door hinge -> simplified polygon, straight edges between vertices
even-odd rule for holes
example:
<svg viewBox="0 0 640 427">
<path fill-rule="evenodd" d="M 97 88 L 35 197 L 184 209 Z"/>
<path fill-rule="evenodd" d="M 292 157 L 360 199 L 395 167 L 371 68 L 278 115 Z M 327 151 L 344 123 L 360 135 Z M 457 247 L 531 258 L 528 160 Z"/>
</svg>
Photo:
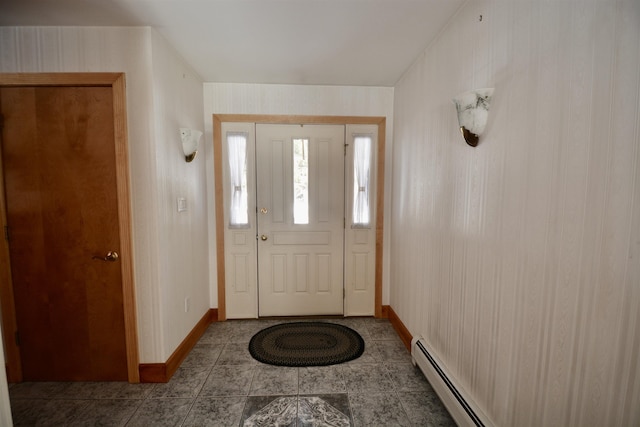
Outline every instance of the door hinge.
<svg viewBox="0 0 640 427">
<path fill-rule="evenodd" d="M 17 330 L 15 333 L 15 342 L 17 346 L 20 346 L 20 340 L 19 333 Z"/>
<path fill-rule="evenodd" d="M 343 286 L 343 299 L 346 299 L 346 290 Z"/>
<path fill-rule="evenodd" d="M 347 145 L 345 142 L 344 147 L 344 156 L 346 156 L 347 152 L 348 143 Z"/>
</svg>

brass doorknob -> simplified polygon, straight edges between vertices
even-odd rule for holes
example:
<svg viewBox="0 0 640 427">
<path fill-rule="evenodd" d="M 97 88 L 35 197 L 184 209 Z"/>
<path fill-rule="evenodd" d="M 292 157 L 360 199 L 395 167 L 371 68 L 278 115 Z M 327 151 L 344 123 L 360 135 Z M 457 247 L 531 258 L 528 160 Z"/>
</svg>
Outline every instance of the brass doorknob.
<svg viewBox="0 0 640 427">
<path fill-rule="evenodd" d="M 263 241 L 265 241 L 269 238 L 265 235 L 261 235 L 261 240 Z"/>
<path fill-rule="evenodd" d="M 268 209 L 263 207 L 263 208 L 260 209 L 260 211 L 262 214 L 266 214 L 268 213 Z"/>
<path fill-rule="evenodd" d="M 106 254 L 105 259 L 112 262 L 116 261 L 119 257 L 118 253 L 114 251 L 111 251 Z"/>
<path fill-rule="evenodd" d="M 118 253 L 114 251 L 110 251 L 103 257 L 97 256 L 93 256 L 92 259 L 94 259 L 111 262 L 115 262 L 119 257 Z"/>
</svg>

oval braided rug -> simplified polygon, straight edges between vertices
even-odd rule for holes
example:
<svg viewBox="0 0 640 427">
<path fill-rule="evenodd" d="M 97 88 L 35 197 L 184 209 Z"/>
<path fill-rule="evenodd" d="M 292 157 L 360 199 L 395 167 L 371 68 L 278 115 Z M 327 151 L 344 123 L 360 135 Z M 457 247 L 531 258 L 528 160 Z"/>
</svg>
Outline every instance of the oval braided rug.
<svg viewBox="0 0 640 427">
<path fill-rule="evenodd" d="M 295 322 L 275 325 L 262 330 L 252 337 L 249 344 L 249 351 L 252 357 L 261 362 L 272 365 L 296 367 L 333 365 L 356 359 L 364 353 L 364 341 L 360 335 L 352 329 L 341 325 L 324 322 Z"/>
</svg>

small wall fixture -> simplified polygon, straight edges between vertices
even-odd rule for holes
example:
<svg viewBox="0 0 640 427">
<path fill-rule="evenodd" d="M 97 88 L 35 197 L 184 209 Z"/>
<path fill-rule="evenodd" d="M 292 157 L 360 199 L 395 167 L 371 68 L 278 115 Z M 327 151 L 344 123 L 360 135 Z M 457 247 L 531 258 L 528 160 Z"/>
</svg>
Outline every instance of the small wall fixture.
<svg viewBox="0 0 640 427">
<path fill-rule="evenodd" d="M 182 144 L 182 146 L 185 157 L 186 162 L 191 162 L 197 156 L 198 143 L 202 135 L 202 132 L 197 130 L 186 128 L 180 128 L 180 133 Z"/>
<path fill-rule="evenodd" d="M 473 147 L 477 146 L 480 136 L 484 130 L 487 122 L 489 106 L 491 101 L 494 88 L 483 88 L 462 93 L 452 99 L 453 102 L 456 106 L 460 130 L 467 144 Z"/>
</svg>

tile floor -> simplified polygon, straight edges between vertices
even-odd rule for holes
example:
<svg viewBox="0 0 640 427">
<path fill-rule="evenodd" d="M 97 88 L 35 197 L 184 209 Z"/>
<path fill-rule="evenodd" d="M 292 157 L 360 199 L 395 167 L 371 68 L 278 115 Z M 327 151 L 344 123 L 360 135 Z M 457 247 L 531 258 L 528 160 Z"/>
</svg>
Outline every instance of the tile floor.
<svg viewBox="0 0 640 427">
<path fill-rule="evenodd" d="M 456 426 L 448 413 L 419 370 L 412 365 L 410 355 L 387 320 L 368 318 L 346 318 L 342 319 L 324 319 L 356 329 L 365 340 L 365 352 L 361 357 L 348 363 L 324 367 L 292 368 L 266 365 L 252 359 L 247 349 L 250 338 L 261 329 L 287 320 L 235 320 L 211 324 L 206 332 L 170 381 L 165 384 L 93 383 L 26 383 L 12 384 L 9 389 L 15 426 L 290 426 Z"/>
</svg>

